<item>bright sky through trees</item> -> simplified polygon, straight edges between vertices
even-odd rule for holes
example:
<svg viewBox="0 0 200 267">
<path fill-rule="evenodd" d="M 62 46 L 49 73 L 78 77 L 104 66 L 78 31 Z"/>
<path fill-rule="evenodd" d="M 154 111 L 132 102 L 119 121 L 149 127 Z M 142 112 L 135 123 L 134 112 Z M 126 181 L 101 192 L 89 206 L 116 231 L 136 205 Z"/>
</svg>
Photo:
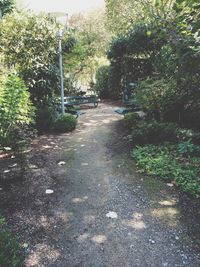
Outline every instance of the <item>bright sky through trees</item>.
<svg viewBox="0 0 200 267">
<path fill-rule="evenodd" d="M 18 2 L 22 4 L 25 7 L 31 9 L 36 12 L 44 11 L 45 12 L 66 12 L 69 14 L 76 13 L 94 8 L 102 7 L 104 4 L 104 0 L 41 0 L 18 0 Z"/>
</svg>

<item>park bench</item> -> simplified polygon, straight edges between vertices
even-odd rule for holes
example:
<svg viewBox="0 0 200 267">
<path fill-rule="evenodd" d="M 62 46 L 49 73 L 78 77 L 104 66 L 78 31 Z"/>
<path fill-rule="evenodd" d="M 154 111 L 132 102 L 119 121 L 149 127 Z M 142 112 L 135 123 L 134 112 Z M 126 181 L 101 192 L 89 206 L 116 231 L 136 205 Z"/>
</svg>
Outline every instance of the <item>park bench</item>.
<svg viewBox="0 0 200 267">
<path fill-rule="evenodd" d="M 133 112 L 137 112 L 142 110 L 138 107 L 133 99 L 130 99 L 126 101 L 123 101 L 123 103 L 125 107 L 116 109 L 115 112 L 119 114 L 120 115 L 124 115 L 124 116 L 128 113 Z"/>
<path fill-rule="evenodd" d="M 89 96 L 85 95 L 87 96 L 69 96 L 64 98 L 65 111 L 68 113 L 73 114 L 71 115 L 76 115 L 76 117 L 81 116 L 79 115 L 85 114 L 85 113 L 81 111 L 76 109 L 74 106 L 77 106 L 87 104 L 93 104 L 95 108 L 96 106 L 97 108 L 98 104 L 100 101 L 97 96 L 93 95 Z"/>
<path fill-rule="evenodd" d="M 123 101 L 124 107 L 119 109 L 115 110 L 115 112 L 121 115 L 126 115 L 128 113 L 133 112 L 137 112 L 141 110 L 138 106 L 134 98 L 133 89 L 135 87 L 135 83 L 129 83 L 123 93 Z"/>
</svg>

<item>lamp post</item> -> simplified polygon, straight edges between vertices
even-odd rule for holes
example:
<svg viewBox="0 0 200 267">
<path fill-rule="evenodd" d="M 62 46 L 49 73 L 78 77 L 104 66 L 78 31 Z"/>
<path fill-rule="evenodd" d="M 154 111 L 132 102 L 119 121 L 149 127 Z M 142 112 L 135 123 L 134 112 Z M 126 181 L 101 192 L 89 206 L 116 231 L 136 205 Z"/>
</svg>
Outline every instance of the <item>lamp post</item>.
<svg viewBox="0 0 200 267">
<path fill-rule="evenodd" d="M 59 50 L 58 48 L 59 55 L 59 59 L 60 77 L 61 101 L 61 106 L 62 114 L 66 113 L 65 112 L 64 97 L 64 85 L 63 70 L 63 66 L 62 49 L 62 39 L 64 35 L 64 34 L 67 30 L 67 22 L 66 22 L 68 18 L 68 14 L 66 13 L 59 12 L 55 12 L 53 13 L 49 13 L 49 16 L 55 18 L 55 21 L 57 21 L 59 17 L 60 18 L 63 25 L 63 29 L 59 29 L 57 33 L 57 36 L 59 44 Z M 63 17 L 65 20 L 65 25 L 63 22 Z"/>
<path fill-rule="evenodd" d="M 58 39 L 59 43 L 59 59 L 60 75 L 61 91 L 61 106 L 62 114 L 66 113 L 65 112 L 64 99 L 64 86 L 63 71 L 63 67 L 62 50 L 62 45 L 63 31 L 61 30 L 59 30 L 57 34 Z"/>
</svg>

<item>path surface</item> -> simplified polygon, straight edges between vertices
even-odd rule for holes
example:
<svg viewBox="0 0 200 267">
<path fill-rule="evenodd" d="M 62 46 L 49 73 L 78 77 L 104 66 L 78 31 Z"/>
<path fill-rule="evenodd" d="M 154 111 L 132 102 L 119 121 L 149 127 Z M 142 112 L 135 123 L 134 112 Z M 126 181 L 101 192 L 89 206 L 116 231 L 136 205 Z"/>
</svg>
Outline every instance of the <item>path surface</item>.
<svg viewBox="0 0 200 267">
<path fill-rule="evenodd" d="M 128 151 L 124 147 L 125 137 L 120 139 L 117 130 L 117 126 L 121 117 L 114 113 L 115 106 L 101 104 L 99 108 L 87 110 L 85 115 L 80 118 L 78 127 L 75 132 L 62 136 L 57 140 L 52 136 L 40 147 L 44 152 L 43 159 L 40 168 L 33 167 L 37 179 L 35 186 L 30 189 L 26 185 L 27 194 L 32 194 L 32 199 L 24 200 L 27 208 L 20 213 L 19 207 L 14 210 L 15 220 L 21 220 L 25 238 L 29 244 L 28 254 L 25 267 L 35 266 L 62 267 L 145 267 L 177 267 L 185 266 L 190 267 L 200 267 L 200 257 L 196 241 L 190 237 L 194 236 L 197 240 L 199 226 L 191 215 L 200 211 L 190 209 L 186 213 L 181 202 L 181 194 L 161 181 L 154 179 L 140 177 L 134 174 L 134 167 Z M 46 196 L 41 200 L 41 194 L 45 195 L 45 189 L 54 189 L 54 194 Z M 118 217 L 114 219 L 105 216 L 110 212 L 116 212 Z M 44 183 L 40 183 L 43 176 L 49 176 L 48 183 L 44 178 Z M 61 166 L 57 165 L 60 161 L 64 161 L 68 164 Z M 29 209 L 30 201 L 34 207 Z"/>
</svg>

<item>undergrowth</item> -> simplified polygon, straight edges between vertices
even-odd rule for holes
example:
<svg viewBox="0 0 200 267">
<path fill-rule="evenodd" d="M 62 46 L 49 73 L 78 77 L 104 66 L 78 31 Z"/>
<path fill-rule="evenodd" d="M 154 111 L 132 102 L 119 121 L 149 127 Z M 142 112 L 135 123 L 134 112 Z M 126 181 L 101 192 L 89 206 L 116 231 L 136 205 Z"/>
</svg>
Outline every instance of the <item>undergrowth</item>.
<svg viewBox="0 0 200 267">
<path fill-rule="evenodd" d="M 196 197 L 200 197 L 200 166 L 199 147 L 188 144 L 182 144 L 176 145 L 167 145 L 157 146 L 155 145 L 137 146 L 131 151 L 132 156 L 135 160 L 140 173 L 146 174 L 150 176 L 159 177 L 163 179 L 168 181 L 172 181 L 184 191 L 187 192 Z"/>
</svg>

